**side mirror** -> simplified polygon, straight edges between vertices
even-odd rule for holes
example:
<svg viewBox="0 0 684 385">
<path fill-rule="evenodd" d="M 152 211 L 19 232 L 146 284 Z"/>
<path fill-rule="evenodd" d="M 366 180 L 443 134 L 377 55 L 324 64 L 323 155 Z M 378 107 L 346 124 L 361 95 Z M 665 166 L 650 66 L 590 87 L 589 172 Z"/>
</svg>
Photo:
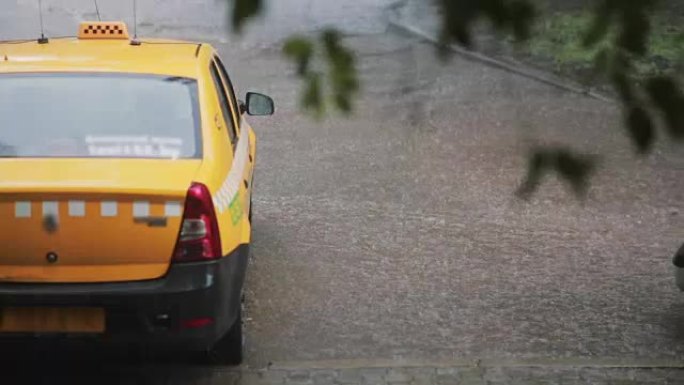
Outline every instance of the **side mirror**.
<svg viewBox="0 0 684 385">
<path fill-rule="evenodd" d="M 247 114 L 255 116 L 260 116 L 271 115 L 275 112 L 274 104 L 273 100 L 269 97 L 260 93 L 248 92 L 246 96 L 246 110 Z"/>
</svg>

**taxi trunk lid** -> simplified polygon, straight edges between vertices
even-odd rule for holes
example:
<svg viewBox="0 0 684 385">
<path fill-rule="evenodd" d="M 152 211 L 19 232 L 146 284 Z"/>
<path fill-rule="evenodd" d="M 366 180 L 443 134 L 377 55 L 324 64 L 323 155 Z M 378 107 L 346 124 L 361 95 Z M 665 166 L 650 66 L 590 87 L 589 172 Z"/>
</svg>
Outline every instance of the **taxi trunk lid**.
<svg viewBox="0 0 684 385">
<path fill-rule="evenodd" d="M 91 159 L 85 160 L 55 159 L 4 159 L 0 165 L 0 282 L 116 282 L 154 279 L 163 276 L 168 269 L 179 232 L 185 197 L 201 162 L 197 159 L 180 160 L 134 159 Z"/>
</svg>

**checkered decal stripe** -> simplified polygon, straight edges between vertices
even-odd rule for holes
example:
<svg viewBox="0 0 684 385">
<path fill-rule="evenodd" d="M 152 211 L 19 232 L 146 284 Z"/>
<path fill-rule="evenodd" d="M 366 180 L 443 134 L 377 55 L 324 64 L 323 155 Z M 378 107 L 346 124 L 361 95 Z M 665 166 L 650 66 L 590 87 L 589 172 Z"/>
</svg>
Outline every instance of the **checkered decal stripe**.
<svg viewBox="0 0 684 385">
<path fill-rule="evenodd" d="M 34 206 L 31 201 L 15 201 L 15 218 L 30 218 L 34 215 L 40 214 L 42 216 L 49 215 L 58 216 L 63 215 L 71 217 L 84 217 L 95 214 L 86 212 L 86 202 L 82 200 L 70 200 L 66 202 L 49 201 L 37 202 Z M 96 215 L 103 217 L 118 217 L 122 212 L 117 201 L 100 201 Z M 164 216 L 169 217 L 179 217 L 182 215 L 183 205 L 181 201 L 163 201 L 164 212 Z M 146 217 L 150 215 L 150 209 L 151 205 L 149 201 L 134 201 L 131 206 L 132 208 L 132 216 L 135 218 Z M 40 213 L 33 212 L 36 207 L 40 207 Z"/>
<path fill-rule="evenodd" d="M 236 148 L 234 161 L 230 170 L 226 178 L 219 189 L 213 196 L 214 205 L 220 214 L 227 210 L 233 201 L 238 195 L 242 181 L 246 164 L 248 163 L 249 153 L 249 136 L 246 131 L 239 139 Z"/>
<path fill-rule="evenodd" d="M 124 30 L 117 25 L 88 25 L 83 31 L 84 34 L 91 35 L 124 35 Z"/>
</svg>

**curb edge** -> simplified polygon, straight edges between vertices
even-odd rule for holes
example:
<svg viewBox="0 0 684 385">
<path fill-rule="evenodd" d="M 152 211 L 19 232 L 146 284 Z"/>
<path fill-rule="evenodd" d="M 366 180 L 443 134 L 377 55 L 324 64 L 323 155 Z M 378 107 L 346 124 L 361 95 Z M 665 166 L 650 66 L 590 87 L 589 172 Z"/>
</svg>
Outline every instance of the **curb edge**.
<svg viewBox="0 0 684 385">
<path fill-rule="evenodd" d="M 535 73 L 538 71 L 529 70 L 519 66 L 512 65 L 479 52 L 463 48 L 456 45 L 451 44 L 447 47 L 455 53 L 472 60 L 480 62 L 496 68 L 504 70 L 563 90 L 593 98 L 608 103 L 617 103 L 616 99 L 601 94 L 586 88 L 581 87 L 568 80 L 562 81 L 553 79 L 551 76 L 545 76 Z M 440 44 L 436 38 L 428 33 L 412 25 L 399 21 L 398 12 L 395 8 L 389 18 L 389 26 L 396 28 L 436 45 Z"/>
</svg>

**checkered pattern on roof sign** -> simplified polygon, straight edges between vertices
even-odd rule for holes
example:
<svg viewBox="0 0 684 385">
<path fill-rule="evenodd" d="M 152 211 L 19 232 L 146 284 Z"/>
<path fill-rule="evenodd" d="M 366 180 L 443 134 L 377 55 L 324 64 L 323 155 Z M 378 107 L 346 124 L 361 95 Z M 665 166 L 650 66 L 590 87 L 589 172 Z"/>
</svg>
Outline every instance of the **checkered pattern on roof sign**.
<svg viewBox="0 0 684 385">
<path fill-rule="evenodd" d="M 84 31 L 84 34 L 108 34 L 113 35 L 117 34 L 122 36 L 124 32 L 118 25 L 88 25 Z"/>
<path fill-rule="evenodd" d="M 128 39 L 129 37 L 126 25 L 121 22 L 85 22 L 80 24 L 79 35 L 79 39 Z"/>
</svg>

